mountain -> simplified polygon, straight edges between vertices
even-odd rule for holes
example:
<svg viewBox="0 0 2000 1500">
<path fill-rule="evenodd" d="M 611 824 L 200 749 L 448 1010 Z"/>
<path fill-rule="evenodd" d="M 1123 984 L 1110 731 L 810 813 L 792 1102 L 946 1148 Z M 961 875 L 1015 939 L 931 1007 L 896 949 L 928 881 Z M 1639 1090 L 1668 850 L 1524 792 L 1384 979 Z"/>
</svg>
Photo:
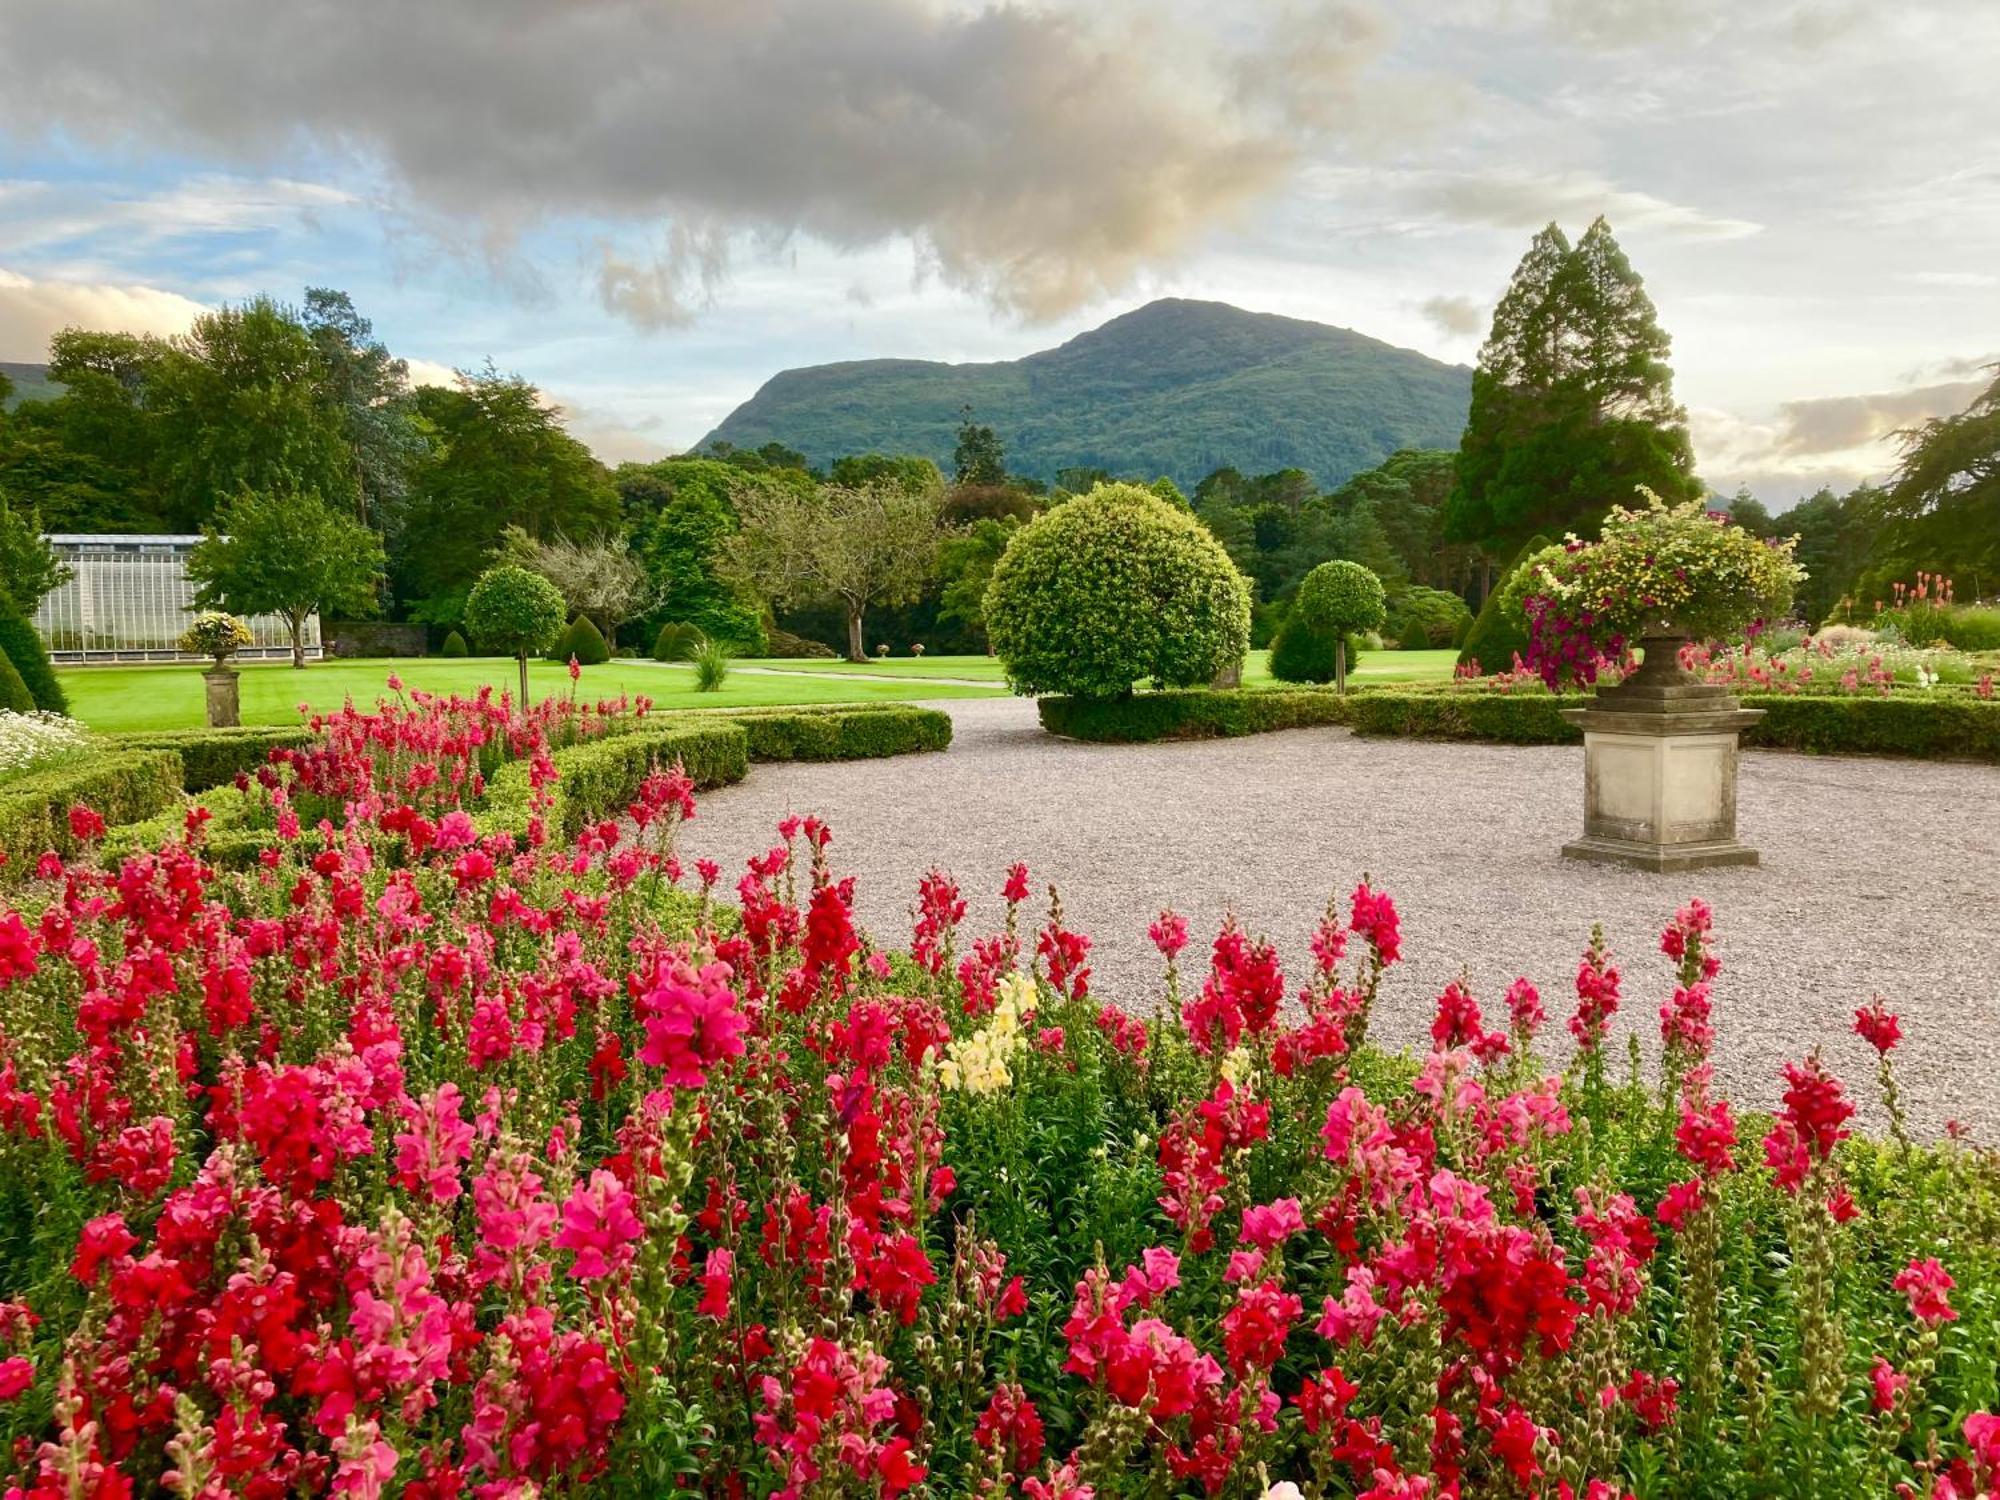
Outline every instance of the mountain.
<svg viewBox="0 0 2000 1500">
<path fill-rule="evenodd" d="M 1100 467 L 1122 477 L 1170 476 L 1185 489 L 1225 464 L 1253 474 L 1296 465 L 1329 488 L 1405 446 L 1456 447 L 1467 415 L 1471 371 L 1337 327 L 1240 309 L 1217 302 L 1162 298 L 1048 350 L 1011 361 L 957 364 L 887 358 L 788 369 L 776 375 L 705 438 L 755 448 L 773 440 L 802 451 L 818 466 L 842 455 L 876 451 L 926 454 L 948 467 L 963 405 L 1002 437 L 1011 471 L 1048 480 L 1067 466 Z"/>
<path fill-rule="evenodd" d="M 0 361 L 0 374 L 12 382 L 13 390 L 6 404 L 10 407 L 23 401 L 52 399 L 61 394 L 62 386 L 48 379 L 45 364 Z"/>
</svg>

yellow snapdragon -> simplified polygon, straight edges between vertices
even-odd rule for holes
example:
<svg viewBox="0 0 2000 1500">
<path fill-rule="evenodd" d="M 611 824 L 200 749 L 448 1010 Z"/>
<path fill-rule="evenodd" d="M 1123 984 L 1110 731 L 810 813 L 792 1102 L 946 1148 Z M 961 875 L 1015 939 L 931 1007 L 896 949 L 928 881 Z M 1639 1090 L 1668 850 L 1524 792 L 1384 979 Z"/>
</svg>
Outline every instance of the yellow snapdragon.
<svg viewBox="0 0 2000 1500">
<path fill-rule="evenodd" d="M 1023 1027 L 1035 1010 L 1039 995 L 1032 977 L 1017 970 L 1003 977 L 996 987 L 996 1006 L 983 1027 L 967 1036 L 953 1039 L 946 1047 L 946 1056 L 937 1069 L 943 1087 L 978 1095 L 990 1095 L 1008 1088 L 1013 1080 L 1011 1062 L 1029 1045 Z"/>
</svg>

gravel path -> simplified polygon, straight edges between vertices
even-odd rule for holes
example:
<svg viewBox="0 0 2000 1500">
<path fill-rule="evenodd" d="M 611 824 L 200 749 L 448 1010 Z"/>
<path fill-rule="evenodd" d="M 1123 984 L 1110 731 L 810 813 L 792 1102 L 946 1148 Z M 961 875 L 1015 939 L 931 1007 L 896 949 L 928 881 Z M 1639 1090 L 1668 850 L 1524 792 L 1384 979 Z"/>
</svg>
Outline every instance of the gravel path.
<svg viewBox="0 0 2000 1500">
<path fill-rule="evenodd" d="M 833 825 L 836 870 L 857 875 L 860 919 L 885 941 L 902 942 L 917 876 L 933 862 L 955 873 L 968 893 L 970 933 L 995 927 L 1004 868 L 1017 857 L 1062 889 L 1069 924 L 1093 935 L 1093 991 L 1139 1011 L 1158 1003 L 1158 962 L 1144 928 L 1166 901 L 1189 916 L 1197 961 L 1226 909 L 1278 941 L 1290 972 L 1304 972 L 1307 937 L 1330 891 L 1346 894 L 1364 870 L 1393 895 L 1401 912 L 1405 960 L 1389 972 L 1373 1035 L 1388 1046 L 1425 1045 L 1433 996 L 1464 967 L 1492 1022 L 1505 986 L 1517 973 L 1533 977 L 1558 1025 L 1574 1003 L 1570 980 L 1593 921 L 1602 921 L 1625 974 L 1624 1021 L 1639 1029 L 1649 1057 L 1657 1050 L 1656 1010 L 1672 986 L 1656 937 L 1679 902 L 1699 894 L 1717 910 L 1719 1072 L 1739 1104 L 1775 1103 L 1779 1063 L 1820 1043 L 1863 1100 L 1873 1100 L 1872 1056 L 1849 1030 L 1853 1008 L 1878 991 L 1903 1015 L 1906 1044 L 1896 1055 L 1912 1117 L 1928 1132 L 1958 1118 L 1990 1144 L 2000 1132 L 2000 768 L 1749 752 L 1741 763 L 1740 835 L 1763 852 L 1763 866 L 1664 877 L 1561 860 L 1557 849 L 1581 827 L 1582 750 L 1356 739 L 1343 729 L 1301 730 L 1226 741 L 1130 746 L 1068 744 L 1043 734 L 1027 701 L 950 700 L 956 743 L 943 755 L 825 765 L 760 765 L 744 783 L 707 795 L 682 840 L 683 854 L 719 857 L 730 870 L 774 840 L 773 823 L 788 811 L 821 813 Z"/>
</svg>

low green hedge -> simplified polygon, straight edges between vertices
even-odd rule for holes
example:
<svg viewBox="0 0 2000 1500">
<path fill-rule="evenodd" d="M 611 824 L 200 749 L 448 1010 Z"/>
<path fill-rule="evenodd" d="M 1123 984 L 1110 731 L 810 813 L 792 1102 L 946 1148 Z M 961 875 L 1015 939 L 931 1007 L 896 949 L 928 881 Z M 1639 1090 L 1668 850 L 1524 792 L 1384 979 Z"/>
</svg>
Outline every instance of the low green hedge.
<svg viewBox="0 0 2000 1500">
<path fill-rule="evenodd" d="M 730 722 L 691 723 L 681 719 L 663 719 L 644 728 L 554 752 L 552 758 L 559 772 L 547 818 L 550 835 L 571 839 L 590 822 L 622 815 L 653 767 L 680 764 L 700 790 L 739 781 L 747 773 L 749 738 L 743 728 Z M 532 794 L 527 763 L 515 762 L 501 768 L 488 782 L 484 804 L 476 819 L 481 835 L 501 831 L 525 835 Z"/>
<path fill-rule="evenodd" d="M 2000 762 L 2000 701 L 1936 692 L 1893 696 L 1758 694 L 1743 698 L 1745 706 L 1763 710 L 1765 716 L 1742 733 L 1746 748 Z M 1350 721 L 1357 734 L 1524 744 L 1574 744 L 1582 741 L 1582 731 L 1561 717 L 1563 709 L 1583 706 L 1588 699 L 1529 690 L 1510 693 L 1443 688 L 1430 690 L 1372 689 L 1349 696 Z"/>
<path fill-rule="evenodd" d="M 312 731 L 302 724 L 135 732 L 108 736 L 109 742 L 123 749 L 171 749 L 182 757 L 185 790 L 199 792 L 231 782 L 238 773 L 252 771 L 268 763 L 272 749 L 300 747 L 313 741 Z"/>
<path fill-rule="evenodd" d="M 179 754 L 169 749 L 118 749 L 22 776 L 0 787 L 0 849 L 9 857 L 0 877 L 21 878 L 31 874 L 40 856 L 51 849 L 68 858 L 78 850 L 67 819 L 71 807 L 80 804 L 91 809 L 113 827 L 149 819 L 180 802 L 184 772 Z"/>
<path fill-rule="evenodd" d="M 1344 699 L 1331 691 L 1264 689 L 1188 689 L 1134 694 L 1125 698 L 1106 700 L 1051 696 L 1037 700 L 1041 725 L 1053 734 L 1094 742 L 1133 743 L 1173 739 L 1227 737 L 1347 722 L 1352 696 Z"/>
<path fill-rule="evenodd" d="M 883 757 L 947 749 L 952 739 L 952 720 L 943 711 L 897 704 L 716 711 L 744 729 L 749 739 L 749 758 L 754 762 L 798 761 L 824 762 Z"/>
</svg>

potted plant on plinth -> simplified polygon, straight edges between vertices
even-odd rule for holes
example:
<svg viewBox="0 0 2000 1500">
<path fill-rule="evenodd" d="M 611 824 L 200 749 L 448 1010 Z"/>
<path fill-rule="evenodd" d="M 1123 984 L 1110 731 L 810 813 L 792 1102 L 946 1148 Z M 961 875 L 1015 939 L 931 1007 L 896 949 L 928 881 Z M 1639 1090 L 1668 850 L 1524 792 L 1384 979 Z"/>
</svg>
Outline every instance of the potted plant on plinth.
<svg viewBox="0 0 2000 1500">
<path fill-rule="evenodd" d="M 212 727 L 235 727 L 241 722 L 238 674 L 229 664 L 229 658 L 255 641 L 246 624 L 235 615 L 220 611 L 204 611 L 196 616 L 179 641 L 182 651 L 212 657 L 213 665 L 204 672 L 207 723 Z"/>
<path fill-rule="evenodd" d="M 1570 539 L 1534 555 L 1520 572 L 1518 609 L 1529 627 L 1529 662 L 1551 687 L 1593 683 L 1635 643 L 1644 656 L 1640 667 L 1564 716 L 1586 732 L 1585 834 L 1562 850 L 1568 857 L 1621 863 L 1653 870 L 1682 870 L 1720 864 L 1755 864 L 1758 854 L 1735 837 L 1738 732 L 1763 714 L 1743 708 L 1725 687 L 1703 683 L 1684 669 L 1679 651 L 1690 640 L 1726 639 L 1762 621 L 1782 618 L 1804 573 L 1793 557 L 1793 541 L 1763 541 L 1696 501 L 1672 506 L 1641 486 L 1644 508 L 1613 508 L 1594 544 Z"/>
</svg>

